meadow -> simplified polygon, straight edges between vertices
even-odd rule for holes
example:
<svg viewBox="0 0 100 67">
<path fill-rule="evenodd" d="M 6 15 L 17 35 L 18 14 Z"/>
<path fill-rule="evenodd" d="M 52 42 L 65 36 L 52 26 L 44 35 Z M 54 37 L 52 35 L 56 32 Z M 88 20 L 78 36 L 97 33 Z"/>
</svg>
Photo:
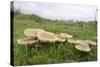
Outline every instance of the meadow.
<svg viewBox="0 0 100 67">
<path fill-rule="evenodd" d="M 66 43 L 55 43 L 45 44 L 39 43 L 37 44 L 42 45 L 41 47 L 37 48 L 33 47 L 29 49 L 29 48 L 26 47 L 28 46 L 22 45 L 17 44 L 17 39 L 23 38 L 25 37 L 24 32 L 25 29 L 30 28 L 40 28 L 45 30 L 51 32 L 58 34 L 62 32 L 71 34 L 76 39 L 82 39 L 84 40 L 89 39 L 95 41 L 96 41 L 95 35 L 96 37 L 97 35 L 97 23 L 95 22 L 86 22 L 88 23 L 82 22 L 77 22 L 73 23 L 75 22 L 67 23 L 66 21 L 66 23 L 62 21 L 52 21 L 43 19 L 33 15 L 27 15 L 17 14 L 19 15 L 14 15 L 13 28 L 13 42 L 12 46 L 13 44 L 14 57 L 13 55 L 14 65 L 26 65 L 43 64 L 47 64 L 64 63 L 74 63 L 81 62 L 96 61 L 97 59 L 97 46 L 91 46 L 92 51 L 85 53 L 86 52 L 81 52 L 76 49 L 75 48 L 74 44 Z M 59 47 L 61 44 L 62 46 L 59 49 Z"/>
</svg>

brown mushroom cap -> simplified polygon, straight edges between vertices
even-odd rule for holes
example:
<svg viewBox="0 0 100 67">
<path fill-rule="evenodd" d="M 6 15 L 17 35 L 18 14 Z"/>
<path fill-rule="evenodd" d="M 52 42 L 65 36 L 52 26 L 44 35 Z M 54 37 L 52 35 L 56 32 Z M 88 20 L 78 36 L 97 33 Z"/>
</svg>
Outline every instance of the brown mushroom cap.
<svg viewBox="0 0 100 67">
<path fill-rule="evenodd" d="M 45 31 L 41 29 L 35 29 L 29 28 L 24 31 L 25 36 L 33 37 L 37 37 L 37 33 L 41 31 Z"/>
<path fill-rule="evenodd" d="M 17 42 L 19 44 L 33 44 L 38 42 L 38 40 L 34 40 L 33 38 L 24 38 L 22 39 L 18 39 Z"/>
<path fill-rule="evenodd" d="M 85 42 L 91 45 L 96 45 L 96 42 L 91 40 L 86 40 Z"/>
<path fill-rule="evenodd" d="M 73 36 L 69 34 L 64 33 L 60 33 L 60 37 L 67 38 L 72 38 Z"/>
<path fill-rule="evenodd" d="M 75 45 L 75 48 L 78 50 L 82 51 L 87 52 L 91 51 L 90 47 L 86 45 L 85 45 L 77 44 L 79 45 Z"/>
<path fill-rule="evenodd" d="M 42 31 L 40 31 L 37 36 L 38 39 L 43 42 L 53 42 L 57 41 L 57 38 L 55 34 L 50 32 Z"/>
</svg>

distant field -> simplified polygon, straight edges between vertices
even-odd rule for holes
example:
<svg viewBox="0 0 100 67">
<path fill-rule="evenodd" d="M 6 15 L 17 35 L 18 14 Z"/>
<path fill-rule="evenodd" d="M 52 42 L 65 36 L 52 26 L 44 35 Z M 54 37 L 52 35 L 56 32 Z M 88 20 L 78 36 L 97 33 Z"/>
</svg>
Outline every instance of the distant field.
<svg viewBox="0 0 100 67">
<path fill-rule="evenodd" d="M 85 40 L 88 39 L 96 41 L 95 36 L 97 36 L 97 30 L 96 23 L 95 22 L 89 23 L 71 23 L 67 24 L 55 21 L 55 22 L 42 20 L 41 18 L 41 20 L 37 19 L 36 21 L 36 17 L 32 16 L 22 15 L 16 15 L 14 16 L 14 20 L 13 24 L 14 28 L 13 34 L 14 34 L 13 36 L 14 42 L 13 46 L 14 44 L 14 65 L 20 65 L 37 64 L 43 64 L 60 63 L 66 63 L 77 62 L 92 61 L 96 61 L 97 59 L 97 46 L 91 46 L 92 50 L 88 53 L 79 52 L 79 51 L 75 49 L 73 44 L 66 43 L 65 42 L 61 48 L 57 48 L 63 43 L 57 43 L 51 44 L 50 43 L 48 47 L 43 46 L 39 48 L 30 48 L 27 52 L 27 47 L 22 45 L 17 44 L 16 40 L 22 38 L 26 37 L 25 36 L 23 32 L 25 29 L 30 28 L 41 28 L 47 31 L 49 31 L 55 33 L 62 33 L 60 32 L 68 33 L 73 35 L 75 39 L 81 39 Z M 49 44 L 44 44 L 47 45 Z M 39 44 L 41 44 L 40 42 Z"/>
</svg>

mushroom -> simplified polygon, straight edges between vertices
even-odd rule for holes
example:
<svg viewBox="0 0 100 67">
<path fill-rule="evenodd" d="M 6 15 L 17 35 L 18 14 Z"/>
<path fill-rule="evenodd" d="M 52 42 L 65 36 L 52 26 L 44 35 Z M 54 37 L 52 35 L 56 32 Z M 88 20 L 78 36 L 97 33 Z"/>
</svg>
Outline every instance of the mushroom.
<svg viewBox="0 0 100 67">
<path fill-rule="evenodd" d="M 67 39 L 68 44 L 69 43 L 72 43 L 77 44 L 76 40 L 72 39 Z"/>
<path fill-rule="evenodd" d="M 91 45 L 96 45 L 96 42 L 91 40 L 86 40 L 85 42 Z"/>
<path fill-rule="evenodd" d="M 86 43 L 92 45 L 96 45 L 96 42 L 91 40 L 76 40 L 76 43 Z"/>
<path fill-rule="evenodd" d="M 79 44 L 85 41 L 82 40 L 79 40 L 71 39 L 67 39 L 67 41 L 68 43 Z"/>
<path fill-rule="evenodd" d="M 73 36 L 69 34 L 64 33 L 60 33 L 60 37 L 69 39 L 70 38 L 74 37 Z"/>
<path fill-rule="evenodd" d="M 42 31 L 40 31 L 37 35 L 37 37 L 40 41 L 45 42 L 53 42 L 57 41 L 57 38 L 55 34 L 50 32 Z"/>
<path fill-rule="evenodd" d="M 33 44 L 38 42 L 38 40 L 34 40 L 33 38 L 26 38 L 22 39 L 18 39 L 17 42 L 19 44 L 25 44 L 23 45 L 27 44 L 25 45 L 29 44 Z"/>
<path fill-rule="evenodd" d="M 75 48 L 78 50 L 82 51 L 87 52 L 91 51 L 90 47 L 86 44 L 77 44 L 79 45 L 75 45 Z"/>
<path fill-rule="evenodd" d="M 82 43 L 82 42 L 86 43 L 85 40 L 76 40 L 77 43 Z"/>
<path fill-rule="evenodd" d="M 57 38 L 57 41 L 60 42 L 65 42 L 66 40 L 67 39 L 63 38 L 56 34 Z"/>
<path fill-rule="evenodd" d="M 45 31 L 41 29 L 35 29 L 29 28 L 25 30 L 24 33 L 26 36 L 33 37 L 37 37 L 37 33 L 41 31 Z"/>
</svg>

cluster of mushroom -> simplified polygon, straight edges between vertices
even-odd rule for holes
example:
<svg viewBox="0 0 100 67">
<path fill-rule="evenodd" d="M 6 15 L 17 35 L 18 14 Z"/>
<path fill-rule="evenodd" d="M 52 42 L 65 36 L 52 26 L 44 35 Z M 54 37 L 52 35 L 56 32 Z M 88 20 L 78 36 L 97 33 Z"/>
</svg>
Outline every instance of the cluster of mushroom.
<svg viewBox="0 0 100 67">
<path fill-rule="evenodd" d="M 90 45 L 96 46 L 96 42 L 91 40 L 80 40 L 68 39 L 68 42 L 71 43 L 75 44 L 75 48 L 81 51 L 87 52 L 91 51 Z"/>
<path fill-rule="evenodd" d="M 29 29 L 25 29 L 24 34 L 24 35 L 28 37 L 23 39 L 18 39 L 17 42 L 19 44 L 26 44 L 27 46 L 27 44 L 31 45 L 36 43 L 40 41 L 43 42 L 51 43 L 52 42 L 53 43 L 58 41 L 59 42 L 66 42 L 76 44 L 75 47 L 77 49 L 81 51 L 89 52 L 91 50 L 89 46 L 89 44 L 94 45 L 96 45 L 96 42 L 89 40 L 77 40 L 71 39 L 74 37 L 72 35 L 65 33 L 55 34 L 51 32 L 46 31 L 42 29 L 37 29 L 27 28 Z"/>
</svg>

